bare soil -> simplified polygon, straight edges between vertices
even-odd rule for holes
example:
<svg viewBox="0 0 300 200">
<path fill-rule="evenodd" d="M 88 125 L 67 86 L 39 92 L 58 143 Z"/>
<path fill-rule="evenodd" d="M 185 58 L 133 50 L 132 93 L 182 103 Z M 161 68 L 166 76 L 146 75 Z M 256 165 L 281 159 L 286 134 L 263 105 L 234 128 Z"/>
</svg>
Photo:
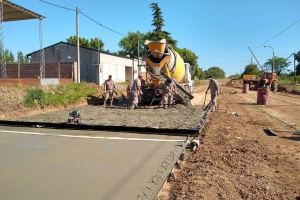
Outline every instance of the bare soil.
<svg viewBox="0 0 300 200">
<path fill-rule="evenodd" d="M 296 95 L 281 93 L 270 93 L 270 101 L 268 106 L 252 106 L 256 101 L 256 91 L 251 91 L 247 94 L 242 94 L 242 90 L 230 87 L 224 87 L 224 93 L 218 96 L 218 103 L 219 109 L 215 112 L 209 114 L 211 121 L 205 130 L 205 136 L 200 147 L 193 153 L 187 151 L 186 160 L 182 170 L 177 173 L 178 181 L 172 182 L 167 188 L 171 188 L 168 194 L 159 199 L 269 199 L 285 199 L 300 200 L 300 136 L 292 133 L 287 133 L 277 132 L 278 136 L 270 136 L 264 130 L 267 126 L 273 129 L 295 131 L 295 130 L 273 118 L 261 112 L 260 109 L 300 129 L 300 98 Z M 229 93 L 237 90 L 239 93 L 231 95 Z M 237 112 L 239 117 L 231 114 L 231 112 Z M 195 91 L 204 91 L 201 87 Z"/>
</svg>

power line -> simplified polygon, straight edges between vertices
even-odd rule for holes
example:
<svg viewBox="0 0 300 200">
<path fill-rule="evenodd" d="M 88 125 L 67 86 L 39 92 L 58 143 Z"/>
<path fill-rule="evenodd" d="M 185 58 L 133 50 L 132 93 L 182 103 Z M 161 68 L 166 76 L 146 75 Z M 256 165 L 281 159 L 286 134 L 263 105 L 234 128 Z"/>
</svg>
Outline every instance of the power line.
<svg viewBox="0 0 300 200">
<path fill-rule="evenodd" d="M 40 1 L 47 4 L 58 7 L 64 9 L 72 11 L 77 11 L 74 9 L 72 9 L 58 5 L 45 1 L 41 0 L 38 0 Z"/>
<path fill-rule="evenodd" d="M 80 13 L 92 21 L 105 28 L 109 30 L 118 34 L 126 37 L 128 35 L 123 34 L 112 29 L 108 27 L 107 27 L 104 25 L 95 20 L 83 13 L 84 12 L 79 11 Z"/>
<path fill-rule="evenodd" d="M 300 19 L 297 20 L 297 21 L 292 24 L 282 31 L 276 35 L 272 38 L 267 41 L 258 47 L 253 50 L 254 51 L 257 49 L 261 47 L 267 43 L 275 38 L 287 30 L 298 22 L 300 21 Z"/>
<path fill-rule="evenodd" d="M 101 26 L 115 33 L 126 37 L 128 35 L 123 34 L 112 29 L 104 25 L 93 19 L 87 15 L 80 11 L 78 12 L 80 13 L 86 17 L 87 18 Z M 68 10 L 73 11 L 77 12 L 76 11 L 76 10 L 69 8 L 65 7 L 55 4 L 42 0 L 38 0 L 40 1 L 47 4 L 57 7 Z"/>
</svg>

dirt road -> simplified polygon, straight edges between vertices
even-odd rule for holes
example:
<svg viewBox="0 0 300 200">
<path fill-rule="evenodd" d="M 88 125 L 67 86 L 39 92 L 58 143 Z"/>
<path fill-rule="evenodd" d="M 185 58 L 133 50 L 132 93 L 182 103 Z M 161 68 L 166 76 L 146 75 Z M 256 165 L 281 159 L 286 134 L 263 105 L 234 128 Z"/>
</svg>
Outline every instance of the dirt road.
<svg viewBox="0 0 300 200">
<path fill-rule="evenodd" d="M 300 127 L 300 99 L 298 95 L 285 94 L 285 93 L 270 94 L 270 99 L 275 101 L 270 101 L 268 106 L 259 106 L 253 107 L 252 104 L 256 102 L 256 91 L 251 91 L 247 94 L 242 94 L 242 90 L 238 88 L 224 87 L 224 93 L 218 96 L 218 111 L 209 115 L 211 121 L 205 130 L 206 135 L 200 148 L 194 153 L 190 153 L 182 170 L 178 175 L 178 181 L 173 184 L 171 192 L 169 194 L 169 199 L 294 199 L 300 199 L 300 136 L 289 133 L 278 133 L 278 136 L 270 136 L 265 133 L 263 129 L 267 127 L 280 130 L 287 130 L 296 131 L 259 110 L 262 110 L 278 118 L 299 129 Z M 196 89 L 196 92 L 204 92 L 206 86 L 202 86 Z M 237 112 L 239 117 L 231 114 L 231 112 Z M 237 90 L 237 94 L 232 95 L 228 94 Z M 201 103 L 197 106 L 202 107 Z"/>
</svg>

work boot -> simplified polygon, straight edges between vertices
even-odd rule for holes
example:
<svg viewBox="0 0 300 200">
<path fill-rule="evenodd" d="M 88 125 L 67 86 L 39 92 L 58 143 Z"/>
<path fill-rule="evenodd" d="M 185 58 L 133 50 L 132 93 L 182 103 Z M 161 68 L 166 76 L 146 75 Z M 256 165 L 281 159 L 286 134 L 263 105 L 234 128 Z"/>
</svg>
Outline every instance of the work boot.
<svg viewBox="0 0 300 200">
<path fill-rule="evenodd" d="M 171 104 L 167 106 L 170 108 L 172 108 L 174 106 Z"/>
<path fill-rule="evenodd" d="M 211 111 L 211 112 L 215 112 L 216 109 L 214 105 Z"/>
<path fill-rule="evenodd" d="M 103 107 L 107 107 L 106 102 L 104 102 Z"/>
<path fill-rule="evenodd" d="M 111 108 L 113 105 L 113 101 L 111 99 L 110 104 Z"/>
<path fill-rule="evenodd" d="M 167 105 L 164 105 L 164 109 L 167 109 L 168 108 Z"/>
</svg>

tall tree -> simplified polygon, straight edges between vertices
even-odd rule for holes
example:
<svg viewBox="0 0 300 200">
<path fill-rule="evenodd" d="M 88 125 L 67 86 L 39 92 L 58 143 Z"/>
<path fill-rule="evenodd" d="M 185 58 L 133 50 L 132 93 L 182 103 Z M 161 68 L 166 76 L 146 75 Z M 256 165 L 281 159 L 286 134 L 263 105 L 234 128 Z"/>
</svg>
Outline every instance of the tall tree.
<svg viewBox="0 0 300 200">
<path fill-rule="evenodd" d="M 207 70 L 204 71 L 205 74 L 205 78 L 207 78 L 211 75 L 216 79 L 225 78 L 225 73 L 221 68 L 214 66 L 216 67 L 212 67 Z"/>
<path fill-rule="evenodd" d="M 118 51 L 119 54 L 125 56 L 130 55 L 130 57 L 135 58 L 137 58 L 138 52 L 138 37 L 139 39 L 140 51 L 141 55 L 144 50 L 144 44 L 143 44 L 145 40 L 145 34 L 141 33 L 138 31 L 136 32 L 128 32 L 128 36 L 121 39 L 118 44 L 121 49 L 121 50 Z"/>
<path fill-rule="evenodd" d="M 288 73 L 289 72 L 288 67 L 291 63 L 290 61 L 288 62 L 285 58 L 281 57 L 275 57 L 274 60 L 275 61 L 274 72 L 278 74 L 279 75 L 286 73 Z M 271 57 L 270 60 L 269 58 L 265 64 L 264 63 L 265 68 L 269 70 L 270 72 L 272 69 L 273 60 Z"/>
<path fill-rule="evenodd" d="M 17 54 L 17 61 L 18 63 L 20 59 L 20 63 L 22 64 L 26 63 L 25 62 L 24 56 L 22 51 L 18 51 Z"/>
<path fill-rule="evenodd" d="M 176 48 L 177 42 L 177 41 L 172 38 L 170 33 L 166 31 L 163 31 L 162 28 L 164 25 L 164 21 L 161 9 L 158 5 L 158 3 L 152 3 L 149 5 L 153 12 L 152 15 L 153 16 L 152 25 L 156 28 L 152 31 L 154 32 L 147 32 L 145 38 L 149 40 L 157 40 L 166 39 L 168 45 L 169 44 L 174 48 Z"/>
<path fill-rule="evenodd" d="M 298 63 L 296 67 L 296 75 L 300 75 L 300 52 L 299 50 L 297 54 L 295 54 L 295 58 Z"/>
<path fill-rule="evenodd" d="M 103 41 L 99 38 L 95 37 L 97 38 L 91 38 L 89 44 L 90 44 L 90 48 L 97 49 L 101 50 L 99 51 L 104 51 L 104 45 Z"/>
<path fill-rule="evenodd" d="M 102 40 L 98 38 L 93 38 L 89 40 L 83 37 L 79 37 L 79 45 L 82 46 L 90 48 L 97 49 L 99 48 L 99 50 L 103 51 L 104 44 Z M 77 43 L 77 37 L 75 36 L 71 36 L 65 40 L 68 42 L 68 43 L 76 45 Z"/>
<path fill-rule="evenodd" d="M 248 64 L 245 68 L 244 73 L 243 71 L 242 75 L 259 75 L 260 73 L 259 69 L 258 68 L 257 64 L 256 64 L 250 63 L 252 64 Z"/>
<path fill-rule="evenodd" d="M 156 28 L 152 31 L 157 32 L 162 32 L 162 28 L 164 25 L 164 20 L 162 14 L 162 12 L 159 6 L 158 7 L 158 3 L 152 3 L 149 5 L 153 12 L 152 14 L 153 18 L 152 22 L 152 26 L 153 26 Z"/>
</svg>

